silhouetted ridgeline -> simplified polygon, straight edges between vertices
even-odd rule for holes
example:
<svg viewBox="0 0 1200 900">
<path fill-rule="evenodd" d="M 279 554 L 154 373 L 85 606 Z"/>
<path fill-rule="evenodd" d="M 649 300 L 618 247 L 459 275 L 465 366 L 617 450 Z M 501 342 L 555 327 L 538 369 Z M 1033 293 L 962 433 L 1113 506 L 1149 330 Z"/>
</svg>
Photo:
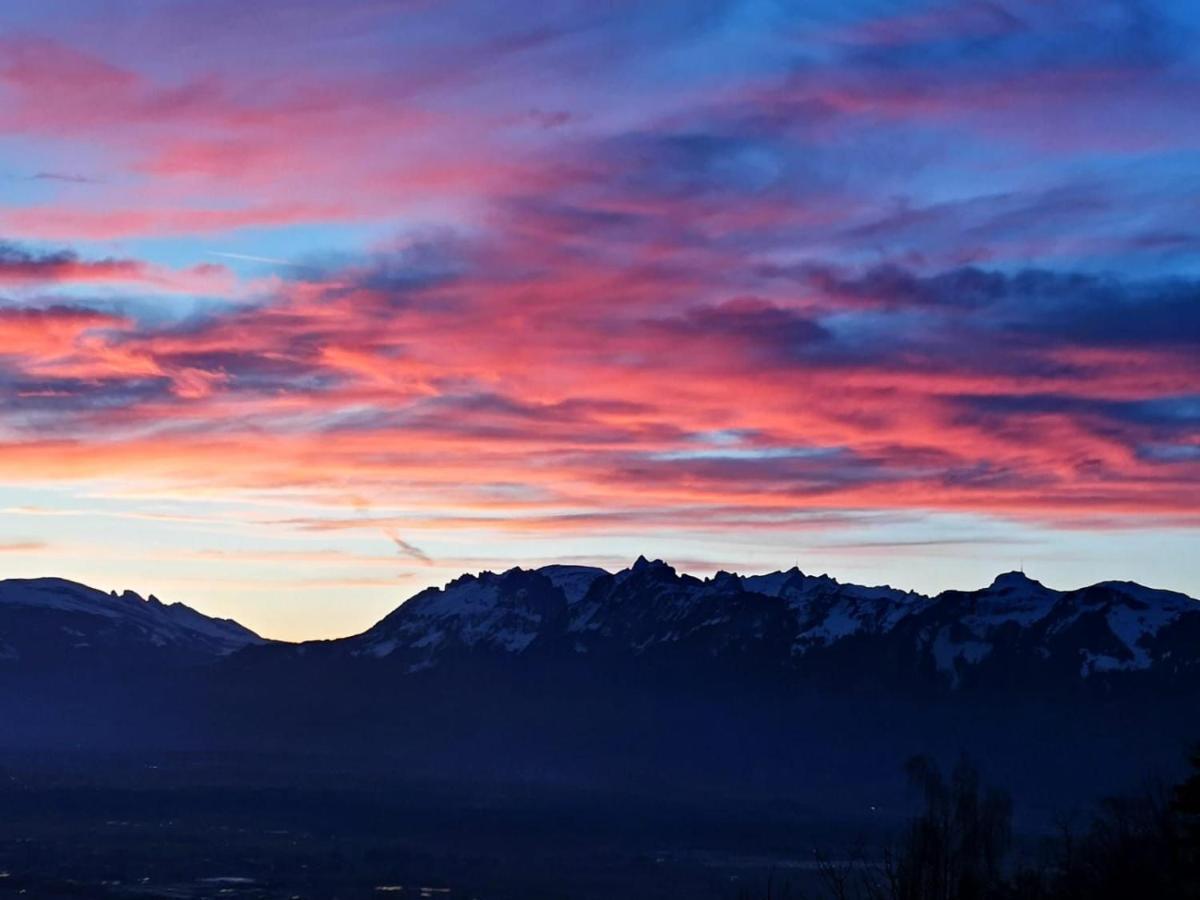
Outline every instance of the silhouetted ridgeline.
<svg viewBox="0 0 1200 900">
<path fill-rule="evenodd" d="M 704 580 L 678 574 L 667 564 L 640 559 L 624 572 L 562 566 L 463 576 L 442 589 L 422 591 L 361 636 L 295 645 L 264 641 L 240 626 L 129 594 L 114 596 L 55 579 L 0 582 L 0 715 L 7 724 L 0 741 L 6 750 L 70 749 L 77 753 L 181 752 L 277 756 L 350 762 L 355 770 L 397 773 L 421 782 L 615 789 L 635 795 L 689 794 L 785 799 L 848 816 L 899 810 L 905 793 L 895 762 L 920 753 L 947 760 L 965 749 L 1015 794 L 1019 815 L 1047 821 L 1056 809 L 1126 787 L 1149 769 L 1175 775 L 1193 731 L 1200 688 L 1200 604 L 1182 595 L 1114 581 L 1062 593 L 1011 572 L 984 589 L 928 597 L 884 587 L 863 587 L 792 571 L 744 577 L 726 573 Z"/>
</svg>

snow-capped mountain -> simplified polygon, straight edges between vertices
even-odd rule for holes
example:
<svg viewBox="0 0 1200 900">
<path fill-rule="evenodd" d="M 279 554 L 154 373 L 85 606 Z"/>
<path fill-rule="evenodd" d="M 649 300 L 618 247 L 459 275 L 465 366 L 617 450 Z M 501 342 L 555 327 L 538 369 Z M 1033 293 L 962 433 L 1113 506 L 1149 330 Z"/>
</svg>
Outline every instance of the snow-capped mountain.
<svg viewBox="0 0 1200 900">
<path fill-rule="evenodd" d="M 131 591 L 106 593 L 62 578 L 0 580 L 0 665 L 26 663 L 35 665 L 64 660 L 84 661 L 95 660 L 116 664 L 154 659 L 166 663 L 185 663 L 221 657 L 247 646 L 264 642 L 255 633 L 231 620 L 208 617 L 180 603 L 164 604 L 152 595 L 146 599 Z"/>
<path fill-rule="evenodd" d="M 1073 679 L 1148 671 L 1171 677 L 1200 675 L 1200 601 L 1128 582 L 1106 582 L 1074 590 L 1053 590 L 1017 571 L 1001 575 L 980 591 L 948 591 L 933 597 L 886 587 L 866 587 L 792 570 L 747 576 L 721 572 L 706 580 L 679 573 L 665 562 L 642 559 L 616 574 L 594 567 L 560 565 L 463 575 L 445 586 L 419 592 L 362 635 L 301 646 L 274 644 L 271 653 L 302 653 L 319 646 L 318 656 L 386 660 L 411 673 L 454 664 L 464 659 L 497 656 L 530 659 L 565 656 L 586 659 L 652 658 L 741 660 L 800 674 L 852 666 L 856 676 L 925 676 L 952 688 L 979 680 L 1048 674 Z M 105 593 L 67 580 L 45 579 L 0 581 L 0 664 L 44 658 L 155 654 L 174 662 L 216 659 L 265 641 L 234 621 L 209 618 L 179 603 L 167 604 L 132 593 Z"/>
<path fill-rule="evenodd" d="M 938 596 L 918 619 L 920 623 L 919 641 L 934 661 L 935 668 L 954 684 L 971 668 L 1050 669 L 1075 674 L 1084 679 L 1103 673 L 1153 671 L 1166 675 L 1196 673 L 1200 652 L 1191 639 L 1200 623 L 1200 603 L 1182 594 L 1148 588 L 1129 582 L 1105 582 L 1070 591 L 1055 591 L 1020 573 L 1012 572 L 997 577 L 989 587 L 973 592 L 950 591 Z"/>
<path fill-rule="evenodd" d="M 640 559 L 622 572 L 565 565 L 472 574 L 418 593 L 360 636 L 299 644 L 263 641 L 239 625 L 128 593 L 116 596 L 57 579 L 0 583 L 0 748 L 74 747 L 127 752 L 179 748 L 258 754 L 301 752 L 381 766 L 382 771 L 468 783 L 567 782 L 654 791 L 666 783 L 705 790 L 816 791 L 837 804 L 871 790 L 873 773 L 892 771 L 911 754 L 972 752 L 1007 771 L 1010 783 L 1031 798 L 1092 796 L 1101 784 L 1120 789 L 1156 764 L 1181 759 L 1188 742 L 1200 738 L 1200 603 L 1182 595 L 1117 581 L 1062 592 L 1012 572 L 982 589 L 927 596 L 886 587 L 865 587 L 795 570 L 746 576 L 723 572 L 703 579 L 679 573 L 664 562 Z"/>
<path fill-rule="evenodd" d="M 1108 582 L 1070 591 L 1053 590 L 1018 572 L 1005 573 L 981 591 L 949 591 L 933 597 L 886 587 L 864 587 L 792 570 L 745 577 L 723 572 L 705 580 L 678 573 L 664 562 L 640 559 L 630 568 L 613 574 L 597 568 L 559 566 L 462 576 L 444 587 L 421 592 L 362 635 L 336 643 L 352 656 L 399 659 L 409 671 L 419 671 L 469 655 L 496 654 L 527 656 L 553 654 L 646 656 L 695 652 L 711 657 L 745 657 L 801 670 L 834 651 L 840 658 L 850 645 L 865 658 L 906 662 L 954 687 L 972 670 L 1010 666 L 1052 668 L 1086 679 L 1096 674 L 1161 669 L 1176 674 L 1195 670 L 1200 654 L 1186 639 L 1200 627 L 1200 603 L 1183 595 L 1124 582 Z"/>
</svg>

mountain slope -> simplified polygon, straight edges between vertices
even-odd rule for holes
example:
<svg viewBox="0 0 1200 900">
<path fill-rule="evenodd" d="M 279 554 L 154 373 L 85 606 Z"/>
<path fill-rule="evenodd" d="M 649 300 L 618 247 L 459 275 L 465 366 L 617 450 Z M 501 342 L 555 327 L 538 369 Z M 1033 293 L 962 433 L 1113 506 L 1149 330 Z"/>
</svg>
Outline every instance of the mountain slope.
<svg viewBox="0 0 1200 900">
<path fill-rule="evenodd" d="M 702 664 L 704 659 L 740 659 L 794 673 L 829 667 L 833 659 L 868 673 L 883 659 L 906 665 L 913 678 L 924 672 L 931 682 L 955 689 L 973 672 L 1011 668 L 1064 680 L 1085 680 L 1097 675 L 1146 672 L 1173 679 L 1195 674 L 1199 652 L 1189 638 L 1200 626 L 1200 604 L 1187 596 L 1124 582 L 1108 582 L 1070 591 L 1055 591 L 1017 572 L 1003 574 L 981 591 L 949 591 L 934 597 L 883 587 L 862 587 L 794 570 L 745 577 L 723 572 L 705 580 L 679 574 L 667 564 L 640 559 L 629 569 L 613 574 L 597 569 L 560 567 L 463 576 L 444 587 L 422 591 L 362 635 L 330 643 L 329 651 L 401 662 L 410 673 L 473 656 L 533 657 L 560 654 L 624 657 L 671 656 Z M 849 647 L 861 658 L 856 663 L 844 657 Z"/>
<path fill-rule="evenodd" d="M 152 595 L 147 600 L 130 591 L 106 593 L 62 578 L 0 580 L 0 665 L 21 663 L 40 666 L 90 662 L 130 666 L 140 664 L 181 665 L 219 658 L 249 645 L 264 643 L 260 637 L 234 621 L 208 617 L 182 604 L 164 604 Z"/>
</svg>

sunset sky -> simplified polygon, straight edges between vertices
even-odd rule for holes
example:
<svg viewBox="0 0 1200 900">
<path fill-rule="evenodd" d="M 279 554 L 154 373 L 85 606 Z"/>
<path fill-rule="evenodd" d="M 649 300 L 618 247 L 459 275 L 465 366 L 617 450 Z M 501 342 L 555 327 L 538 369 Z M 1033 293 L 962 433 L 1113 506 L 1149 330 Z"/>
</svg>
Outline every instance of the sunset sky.
<svg viewBox="0 0 1200 900">
<path fill-rule="evenodd" d="M 185 602 L 277 638 L 328 637 L 360 631 L 419 589 L 465 572 L 562 561 L 621 567 L 643 553 L 697 574 L 790 567 L 925 591 L 981 585 L 1017 566 L 1056 588 L 1121 577 L 1200 595 L 1200 5 L 1193 2 L 857 2 L 560 0 L 541 4 L 415 0 L 8 1 L 0 19 L 0 575 L 55 575 Z"/>
</svg>

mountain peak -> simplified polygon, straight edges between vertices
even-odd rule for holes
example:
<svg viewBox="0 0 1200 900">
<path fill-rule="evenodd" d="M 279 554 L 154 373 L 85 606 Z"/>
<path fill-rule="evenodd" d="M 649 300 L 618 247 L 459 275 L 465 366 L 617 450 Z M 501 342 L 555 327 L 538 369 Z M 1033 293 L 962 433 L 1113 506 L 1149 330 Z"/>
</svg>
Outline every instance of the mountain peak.
<svg viewBox="0 0 1200 900">
<path fill-rule="evenodd" d="M 1045 586 L 1036 580 L 1029 577 L 1022 571 L 1014 570 L 997 575 L 989 587 L 989 590 L 1000 591 L 1007 591 L 1023 589 L 1038 589 L 1045 590 Z"/>
<path fill-rule="evenodd" d="M 710 581 L 711 586 L 716 590 L 728 592 L 740 592 L 744 589 L 739 575 L 724 570 L 720 570 L 713 575 Z"/>
<path fill-rule="evenodd" d="M 633 564 L 630 570 L 631 574 L 638 574 L 650 572 L 656 572 L 666 574 L 675 575 L 676 572 L 674 568 L 661 559 L 649 560 L 643 555 L 639 555 Z"/>
</svg>

